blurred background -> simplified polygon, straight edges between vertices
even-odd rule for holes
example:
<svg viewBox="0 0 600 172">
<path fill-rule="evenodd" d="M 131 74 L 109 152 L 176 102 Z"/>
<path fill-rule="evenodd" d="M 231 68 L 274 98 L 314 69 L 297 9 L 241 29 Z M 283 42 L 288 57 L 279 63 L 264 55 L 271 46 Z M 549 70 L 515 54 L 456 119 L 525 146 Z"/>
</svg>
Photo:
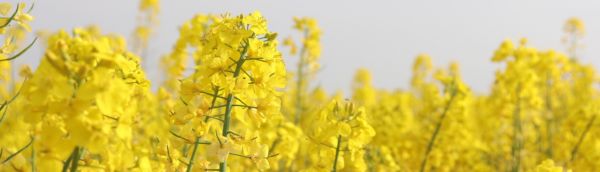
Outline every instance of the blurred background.
<svg viewBox="0 0 600 172">
<path fill-rule="evenodd" d="M 600 5 L 600 1 L 523 0 L 482 1 L 478 0 L 432 1 L 375 1 L 353 0 L 336 1 L 308 0 L 297 1 L 289 0 L 229 1 L 201 0 L 162 0 L 159 18 L 160 24 L 150 41 L 148 54 L 147 73 L 155 89 L 162 79 L 158 61 L 161 56 L 169 52 L 178 35 L 178 26 L 198 13 L 206 13 L 219 14 L 228 12 L 234 15 L 259 11 L 267 18 L 271 31 L 279 33 L 281 39 L 297 33 L 292 30 L 294 16 L 305 16 L 317 18 L 323 31 L 322 42 L 321 70 L 315 80 L 328 91 L 342 90 L 347 93 L 356 68 L 363 67 L 372 71 L 374 86 L 381 88 L 405 88 L 409 85 L 412 62 L 415 56 L 421 53 L 430 54 L 436 66 L 445 66 L 453 60 L 460 63 L 465 81 L 477 92 L 484 93 L 490 87 L 495 70 L 502 67 L 489 61 L 493 53 L 503 40 L 509 38 L 516 42 L 522 37 L 529 38 L 529 45 L 542 49 L 555 49 L 563 51 L 567 48 L 561 41 L 563 34 L 563 24 L 569 17 L 580 17 L 586 24 L 586 35 L 581 42 L 586 46 L 579 51 L 580 61 L 600 67 Z M 31 26 L 35 30 L 55 31 L 62 28 L 69 29 L 93 24 L 102 28 L 103 33 L 117 33 L 131 40 L 138 11 L 138 0 L 37 0 L 32 14 L 36 17 Z M 24 56 L 17 60 L 17 64 L 29 64 L 35 68 L 43 54 L 43 44 L 38 43 Z M 285 57 L 289 70 L 294 70 L 297 57 Z M 33 1 L 9 0 L 9 2 L 25 2 L 29 4 Z"/>
</svg>

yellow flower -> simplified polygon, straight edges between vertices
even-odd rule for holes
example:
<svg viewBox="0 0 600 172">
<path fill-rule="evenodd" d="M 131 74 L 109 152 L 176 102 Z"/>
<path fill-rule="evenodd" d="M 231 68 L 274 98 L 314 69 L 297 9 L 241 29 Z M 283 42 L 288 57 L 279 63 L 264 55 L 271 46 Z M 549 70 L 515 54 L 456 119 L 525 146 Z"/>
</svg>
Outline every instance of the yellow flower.
<svg viewBox="0 0 600 172">
<path fill-rule="evenodd" d="M 254 162 L 259 170 L 265 170 L 271 168 L 267 159 L 269 155 L 269 148 L 267 145 L 261 144 L 255 142 L 255 143 L 250 145 L 248 153 L 249 151 L 249 155 L 250 159 Z"/>
<path fill-rule="evenodd" d="M 143 172 L 148 172 L 152 171 L 151 161 L 150 163 L 149 158 L 144 156 L 145 157 L 140 158 L 139 163 L 140 170 Z"/>
<path fill-rule="evenodd" d="M 291 37 L 287 37 L 289 38 L 284 39 L 283 44 L 284 46 L 288 46 L 290 49 L 290 53 L 291 55 L 295 55 L 297 52 L 297 46 L 294 42 Z"/>
<path fill-rule="evenodd" d="M 209 152 L 208 153 L 209 157 L 213 158 L 217 160 L 217 162 L 225 162 L 227 159 L 230 153 L 234 151 L 234 146 L 230 141 L 229 139 L 225 138 L 220 138 L 221 140 L 221 142 L 217 142 L 210 145 L 210 147 L 208 149 Z"/>
<path fill-rule="evenodd" d="M 0 3 L 0 15 L 6 16 L 7 15 L 8 15 L 12 7 L 13 6 L 9 3 L 7 2 L 4 2 Z M 5 22 L 0 22 L 0 24 L 2 24 Z"/>
<path fill-rule="evenodd" d="M 494 62 L 498 62 L 502 61 L 508 57 L 513 55 L 514 51 L 514 46 L 511 40 L 507 39 L 505 40 L 504 40 L 500 46 L 495 52 L 493 58 L 492 56 L 492 61 Z"/>
<path fill-rule="evenodd" d="M 536 167 L 534 171 L 537 172 L 562 172 L 566 171 L 570 172 L 572 170 L 566 170 L 561 167 L 562 166 L 557 166 L 555 165 L 553 160 L 547 159 L 549 160 L 544 160 L 542 163 L 537 166 Z"/>
<path fill-rule="evenodd" d="M 584 33 L 585 35 L 585 27 L 584 22 L 580 19 L 576 17 L 571 17 L 565 22 L 564 27 L 564 31 L 569 33 L 573 33 L 577 35 L 582 36 Z"/>
<path fill-rule="evenodd" d="M 139 9 L 142 11 L 147 10 L 151 10 L 157 12 L 158 12 L 160 5 L 160 1 L 158 0 L 141 0 L 139 6 L 140 4 Z"/>
<path fill-rule="evenodd" d="M 267 24 L 266 19 L 263 18 L 260 12 L 257 11 L 250 14 L 250 15 L 243 18 L 243 22 L 246 24 L 250 25 L 250 30 L 256 34 L 260 35 L 265 34 L 268 32 L 267 28 Z"/>
<path fill-rule="evenodd" d="M 31 31 L 31 26 L 30 28 L 29 22 L 33 20 L 33 16 L 29 15 L 26 11 L 26 5 L 25 3 L 21 3 L 20 2 L 18 11 L 15 17 L 14 16 L 14 21 L 22 28 L 26 31 L 29 32 Z"/>
<path fill-rule="evenodd" d="M 129 103 L 130 97 L 124 96 L 122 95 L 131 95 L 131 90 L 126 83 L 118 79 L 108 80 L 110 84 L 103 93 L 99 93 L 96 99 L 96 103 L 98 107 L 101 112 L 107 115 L 123 114 L 125 112 L 125 108 Z M 103 75 L 105 76 L 100 75 L 98 78 L 110 78 L 110 76 Z M 79 93 L 82 94 L 90 94 L 88 93 Z"/>
</svg>

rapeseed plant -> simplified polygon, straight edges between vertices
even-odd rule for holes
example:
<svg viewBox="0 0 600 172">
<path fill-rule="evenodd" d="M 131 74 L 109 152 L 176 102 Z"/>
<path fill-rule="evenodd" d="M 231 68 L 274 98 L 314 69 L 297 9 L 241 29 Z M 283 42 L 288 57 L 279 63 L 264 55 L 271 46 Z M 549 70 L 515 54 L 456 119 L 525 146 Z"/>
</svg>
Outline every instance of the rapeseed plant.
<svg viewBox="0 0 600 172">
<path fill-rule="evenodd" d="M 0 171 L 335 171 L 538 171 L 542 172 L 575 171 L 597 171 L 600 167 L 600 132 L 597 128 L 597 115 L 600 111 L 600 93 L 595 85 L 600 81 L 593 66 L 579 62 L 579 54 L 585 27 L 581 19 L 571 18 L 564 25 L 566 52 L 536 49 L 523 38 L 517 44 L 506 38 L 492 54 L 491 61 L 500 65 L 489 93 L 474 93 L 462 79 L 459 64 L 454 62 L 445 67 L 435 66 L 428 54 L 419 54 L 414 60 L 410 85 L 407 89 L 378 89 L 370 72 L 367 68 L 357 69 L 348 99 L 341 92 L 329 93 L 314 83 L 320 66 L 322 32 L 315 18 L 295 17 L 293 29 L 302 35 L 297 43 L 291 36 L 281 40 L 276 32 L 269 30 L 267 20 L 260 12 L 238 15 L 197 14 L 179 27 L 179 35 L 170 52 L 161 58 L 164 80 L 156 92 L 152 92 L 142 64 L 148 59 L 148 45 L 156 31 L 160 8 L 158 0 L 141 0 L 139 8 L 140 13 L 130 51 L 124 38 L 114 34 L 104 34 L 95 26 L 58 31 L 40 39 L 46 46 L 37 68 L 23 67 L 16 73 L 12 61 L 25 54 L 36 41 L 24 42 L 32 30 L 29 23 L 33 18 L 25 4 L 0 3 L 0 36 L 3 40 L 0 49 Z M 286 58 L 298 58 L 295 72 L 286 67 Z M 288 47 L 290 53 L 281 53 L 280 46 Z"/>
</svg>

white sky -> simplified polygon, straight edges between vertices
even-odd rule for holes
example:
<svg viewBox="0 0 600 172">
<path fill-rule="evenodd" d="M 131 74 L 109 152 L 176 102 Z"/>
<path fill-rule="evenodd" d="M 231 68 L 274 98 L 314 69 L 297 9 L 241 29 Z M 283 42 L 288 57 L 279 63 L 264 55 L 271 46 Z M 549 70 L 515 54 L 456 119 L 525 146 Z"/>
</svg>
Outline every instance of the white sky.
<svg viewBox="0 0 600 172">
<path fill-rule="evenodd" d="M 600 66 L 600 1 L 563 0 L 508 0 L 494 1 L 484 0 L 422 1 L 407 1 L 391 0 L 387 1 L 345 0 L 341 1 L 325 0 L 260 0 L 254 1 L 162 0 L 159 33 L 150 45 L 150 58 L 147 73 L 156 86 L 161 77 L 158 67 L 158 58 L 169 51 L 178 34 L 177 27 L 197 13 L 247 13 L 258 10 L 268 19 L 270 30 L 278 32 L 282 38 L 292 34 L 293 16 L 308 16 L 318 19 L 324 33 L 322 38 L 323 50 L 321 63 L 323 68 L 316 81 L 330 91 L 341 89 L 347 93 L 356 68 L 363 67 L 370 69 L 373 73 L 375 86 L 382 88 L 406 88 L 410 80 L 411 65 L 415 56 L 420 53 L 427 53 L 431 55 L 435 64 L 439 66 L 444 65 L 451 61 L 457 61 L 461 64 L 464 80 L 477 91 L 487 91 L 492 82 L 494 71 L 501 65 L 491 63 L 489 59 L 502 40 L 510 38 L 516 41 L 522 37 L 527 37 L 531 45 L 544 49 L 552 48 L 565 50 L 560 41 L 562 34 L 562 24 L 568 18 L 574 16 L 582 18 L 586 22 L 587 34 L 583 41 L 587 48 L 581 52 L 583 62 Z M 128 37 L 134 27 L 138 0 L 37 0 L 33 14 L 36 18 L 32 25 L 34 29 L 56 30 L 62 28 L 68 29 L 93 24 L 100 26 L 105 33 L 114 32 Z M 41 57 L 43 47 L 38 45 L 17 62 L 36 65 Z M 291 71 L 295 65 L 295 58 L 288 61 L 288 67 Z"/>
</svg>

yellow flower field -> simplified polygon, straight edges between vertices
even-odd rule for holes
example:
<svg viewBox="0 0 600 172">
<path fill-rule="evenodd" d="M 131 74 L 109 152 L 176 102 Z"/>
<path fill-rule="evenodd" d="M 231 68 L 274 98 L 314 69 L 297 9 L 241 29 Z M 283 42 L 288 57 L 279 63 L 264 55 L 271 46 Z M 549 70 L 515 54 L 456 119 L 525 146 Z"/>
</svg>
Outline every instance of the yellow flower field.
<svg viewBox="0 0 600 172">
<path fill-rule="evenodd" d="M 403 171 L 426 171 L 457 172 L 470 171 L 551 172 L 600 170 L 600 129 L 595 119 L 600 112 L 600 78 L 591 64 L 582 63 L 578 59 L 581 37 L 585 36 L 585 25 L 579 18 L 570 18 L 564 25 L 566 52 L 537 49 L 524 38 L 520 40 L 498 40 L 499 46 L 488 59 L 503 68 L 496 71 L 494 81 L 489 92 L 475 93 L 463 80 L 458 62 L 436 67 L 428 54 L 420 54 L 414 59 L 410 86 L 405 89 L 380 89 L 375 87 L 369 69 L 357 69 L 350 94 L 329 93 L 314 84 L 320 65 L 322 32 L 316 18 L 296 16 L 292 29 L 303 37 L 297 38 L 281 35 L 267 27 L 269 17 L 257 12 L 246 14 L 197 14 L 179 26 L 179 36 L 169 53 L 161 56 L 161 71 L 166 80 L 153 91 L 143 63 L 148 43 L 156 33 L 159 11 L 159 0 L 142 0 L 139 5 L 139 17 L 133 41 L 127 42 L 123 36 L 103 33 L 99 27 L 68 28 L 44 34 L 33 34 L 29 24 L 34 18 L 31 14 L 33 4 L 0 2 L 0 171 L 261 171 L 375 171 L 380 172 Z M 12 60 L 25 56 L 33 44 L 42 44 L 45 50 L 37 67 L 15 67 Z M 286 63 L 289 58 L 299 59 L 294 64 Z"/>
</svg>

